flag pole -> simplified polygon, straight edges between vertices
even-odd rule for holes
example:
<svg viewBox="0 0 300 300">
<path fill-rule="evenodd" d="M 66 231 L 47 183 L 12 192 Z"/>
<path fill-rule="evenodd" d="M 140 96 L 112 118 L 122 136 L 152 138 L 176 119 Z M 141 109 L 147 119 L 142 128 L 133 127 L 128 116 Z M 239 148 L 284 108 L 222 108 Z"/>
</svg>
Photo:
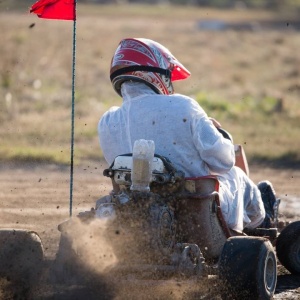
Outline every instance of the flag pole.
<svg viewBox="0 0 300 300">
<path fill-rule="evenodd" d="M 72 61 L 72 85 L 71 124 L 71 133 L 70 174 L 70 192 L 69 211 L 70 217 L 72 217 L 73 195 L 74 154 L 74 138 L 75 116 L 75 77 L 76 55 L 76 10 L 77 0 L 39 0 L 30 7 L 30 13 L 34 13 L 40 18 L 50 19 L 67 20 L 73 20 L 73 38 Z"/>
<path fill-rule="evenodd" d="M 72 46 L 73 44 L 72 51 L 72 103 L 71 108 L 72 106 L 71 113 L 71 140 L 70 167 L 70 193 L 69 210 L 69 214 L 71 218 L 72 216 L 73 200 L 73 191 L 74 169 L 74 139 L 75 117 L 75 85 L 76 63 L 76 8 L 77 0 L 74 0 L 74 15 L 75 17 L 73 23 L 73 41 Z"/>
</svg>

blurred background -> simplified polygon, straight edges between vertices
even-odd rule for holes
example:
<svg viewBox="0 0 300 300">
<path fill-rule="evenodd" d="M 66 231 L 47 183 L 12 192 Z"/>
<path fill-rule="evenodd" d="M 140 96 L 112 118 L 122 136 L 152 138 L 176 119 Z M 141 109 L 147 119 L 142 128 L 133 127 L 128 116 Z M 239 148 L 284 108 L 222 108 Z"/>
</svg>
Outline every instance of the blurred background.
<svg viewBox="0 0 300 300">
<path fill-rule="evenodd" d="M 200 6 L 205 7 L 230 8 L 250 8 L 269 9 L 273 10 L 288 9 L 299 9 L 299 5 L 300 5 L 298 0 L 77 0 L 78 4 L 82 3 L 109 4 L 127 4 L 131 3 L 148 4 L 186 5 Z M 12 10 L 19 9 L 15 6 L 23 7 L 30 6 L 33 4 L 31 0 L 1 0 L 2 7 L 8 10 Z"/>
<path fill-rule="evenodd" d="M 97 123 L 102 114 L 111 106 L 121 104 L 121 98 L 113 91 L 109 78 L 110 60 L 120 40 L 126 37 L 143 37 L 155 40 L 167 47 L 193 74 L 188 80 L 174 83 L 176 92 L 186 94 L 197 100 L 210 116 L 219 120 L 224 128 L 231 132 L 235 143 L 243 144 L 250 163 L 267 164 L 274 167 L 300 167 L 299 141 L 300 137 L 300 34 L 300 0 L 250 0 L 246 1 L 224 0 L 153 0 L 149 1 L 125 0 L 78 0 L 77 13 L 76 70 L 75 121 L 75 164 L 100 160 L 102 155 L 97 136 Z M 72 54 L 73 21 L 39 19 L 29 13 L 29 8 L 36 1 L 18 0 L 0 0 L 0 157 L 0 161 L 68 163 L 70 158 Z"/>
</svg>

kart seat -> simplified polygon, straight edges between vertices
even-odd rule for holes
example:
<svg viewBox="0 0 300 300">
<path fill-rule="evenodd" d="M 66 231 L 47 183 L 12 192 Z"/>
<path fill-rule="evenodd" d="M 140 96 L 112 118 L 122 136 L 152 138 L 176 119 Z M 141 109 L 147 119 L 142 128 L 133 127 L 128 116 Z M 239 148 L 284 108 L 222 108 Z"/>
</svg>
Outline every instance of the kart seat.
<svg viewBox="0 0 300 300">
<path fill-rule="evenodd" d="M 227 239 L 232 235 L 223 217 L 220 206 L 219 191 L 219 182 L 216 176 L 204 176 L 202 177 L 185 178 L 185 192 L 178 203 L 176 218 L 178 222 L 178 233 L 183 242 L 194 243 L 198 245 L 203 253 L 204 257 L 209 260 L 217 259 L 221 253 L 223 246 Z"/>
</svg>

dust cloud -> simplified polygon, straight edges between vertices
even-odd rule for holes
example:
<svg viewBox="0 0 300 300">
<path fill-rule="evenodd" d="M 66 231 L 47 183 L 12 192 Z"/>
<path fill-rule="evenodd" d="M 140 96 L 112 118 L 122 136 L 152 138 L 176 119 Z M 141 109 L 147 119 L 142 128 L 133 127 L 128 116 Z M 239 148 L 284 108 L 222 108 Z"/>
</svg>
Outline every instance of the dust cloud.
<svg viewBox="0 0 300 300">
<path fill-rule="evenodd" d="M 107 230 L 108 224 L 105 220 L 95 219 L 91 222 L 87 223 L 83 223 L 79 220 L 75 220 L 73 223 L 73 227 L 69 235 L 73 242 L 73 247 L 76 251 L 80 258 L 80 262 L 90 269 L 97 273 L 102 274 L 109 272 L 109 270 L 117 264 L 118 260 L 114 252 L 112 247 L 109 243 L 107 234 Z"/>
<path fill-rule="evenodd" d="M 117 273 L 124 262 L 124 257 L 118 257 L 119 253 L 123 253 L 129 251 L 132 255 L 134 249 L 119 249 L 128 246 L 128 240 L 125 241 L 128 237 L 132 243 L 138 242 L 136 236 L 134 241 L 125 234 L 122 234 L 122 230 L 116 232 L 115 228 L 110 228 L 110 223 L 99 219 L 94 219 L 93 221 L 85 223 L 78 220 L 74 220 L 69 235 L 73 242 L 73 248 L 78 255 L 81 265 L 80 272 L 85 272 L 87 281 L 85 283 L 90 294 L 93 289 L 93 295 L 98 295 L 94 299 L 135 300 L 162 299 L 166 300 L 193 299 L 198 299 L 201 294 L 202 299 L 219 299 L 214 291 L 217 291 L 216 287 L 212 288 L 217 284 L 213 278 L 187 278 L 183 275 L 175 278 L 170 277 L 161 279 L 150 276 L 132 273 L 124 274 L 123 272 Z M 94 298 L 89 294 L 90 300 Z"/>
</svg>

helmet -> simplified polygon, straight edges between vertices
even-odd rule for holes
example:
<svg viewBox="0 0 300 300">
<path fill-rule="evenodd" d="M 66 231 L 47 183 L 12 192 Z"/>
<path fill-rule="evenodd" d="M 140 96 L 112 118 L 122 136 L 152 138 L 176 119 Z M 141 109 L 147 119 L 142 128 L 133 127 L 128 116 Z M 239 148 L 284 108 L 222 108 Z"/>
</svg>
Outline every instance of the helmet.
<svg viewBox="0 0 300 300">
<path fill-rule="evenodd" d="M 126 38 L 121 41 L 111 61 L 110 78 L 115 91 L 121 96 L 121 86 L 123 82 L 127 80 L 144 82 L 157 93 L 166 95 L 175 93 L 174 92 L 172 81 L 185 79 L 190 76 L 190 72 L 175 58 L 167 48 L 156 42 L 148 39 L 140 38 Z"/>
</svg>

